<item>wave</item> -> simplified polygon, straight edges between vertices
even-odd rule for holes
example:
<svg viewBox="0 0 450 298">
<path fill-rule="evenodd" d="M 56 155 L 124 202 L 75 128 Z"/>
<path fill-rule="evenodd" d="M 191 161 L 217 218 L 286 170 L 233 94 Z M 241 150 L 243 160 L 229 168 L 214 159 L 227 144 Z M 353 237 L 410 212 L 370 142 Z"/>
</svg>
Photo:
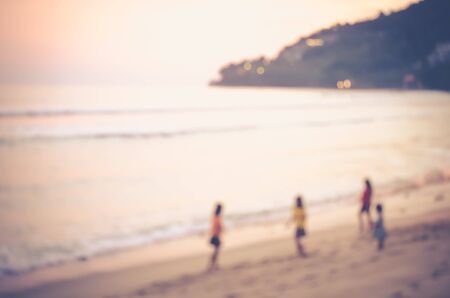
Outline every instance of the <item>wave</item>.
<svg viewBox="0 0 450 298">
<path fill-rule="evenodd" d="M 176 113 L 216 112 L 237 111 L 244 111 L 278 110 L 303 109 L 318 107 L 317 105 L 281 105 L 279 106 L 261 106 L 257 107 L 241 106 L 217 107 L 184 107 L 174 108 L 126 109 L 71 109 L 63 110 L 65 109 L 37 110 L 7 111 L 0 111 L 0 118 L 11 118 L 34 117 L 45 117 L 68 116 L 80 116 L 87 115 L 85 116 L 98 115 L 124 115 L 143 114 Z"/>
<path fill-rule="evenodd" d="M 291 110 L 332 109 L 345 109 L 359 105 L 356 103 L 339 103 L 333 104 L 329 103 L 324 104 L 316 103 L 291 104 L 277 105 L 243 105 L 191 107 L 172 107 L 150 108 L 132 108 L 126 109 L 120 108 L 110 109 L 112 108 L 105 109 L 101 108 L 95 109 L 38 109 L 16 110 L 0 110 L 0 118 L 44 117 L 77 116 L 108 115 L 106 116 L 121 115 L 148 114 L 192 113 L 215 112 L 257 111 L 276 111 Z M 373 103 L 361 103 L 364 107 L 377 106 Z"/>
<path fill-rule="evenodd" d="M 259 128 L 252 126 L 237 126 L 235 127 L 209 128 L 201 128 L 180 130 L 153 132 L 138 131 L 134 132 L 95 132 L 83 133 L 61 134 L 42 134 L 36 133 L 31 135 L 7 137 L 0 137 L 0 144 L 7 144 L 19 142 L 34 141 L 65 141 L 69 140 L 92 139 L 102 140 L 103 139 L 142 139 L 165 138 L 169 138 L 202 134 L 212 134 L 232 132 L 255 130 Z"/>
<path fill-rule="evenodd" d="M 69 131 L 63 132 L 53 132 L 50 130 L 46 131 L 20 134 L 5 136 L 0 136 L 0 144 L 5 144 L 29 141 L 58 141 L 88 139 L 143 139 L 168 138 L 207 134 L 214 134 L 253 131 L 257 130 L 280 129 L 286 129 L 298 127 L 307 127 L 311 128 L 318 127 L 336 127 L 350 125 L 357 125 L 380 122 L 390 122 L 401 121 L 413 118 L 424 118 L 430 115 L 424 114 L 393 116 L 387 116 L 378 118 L 372 117 L 358 117 L 346 119 L 332 120 L 319 120 L 297 121 L 288 123 L 270 124 L 252 124 L 235 126 L 215 127 L 200 127 L 187 129 L 160 131 L 111 131 L 73 132 Z"/>
</svg>

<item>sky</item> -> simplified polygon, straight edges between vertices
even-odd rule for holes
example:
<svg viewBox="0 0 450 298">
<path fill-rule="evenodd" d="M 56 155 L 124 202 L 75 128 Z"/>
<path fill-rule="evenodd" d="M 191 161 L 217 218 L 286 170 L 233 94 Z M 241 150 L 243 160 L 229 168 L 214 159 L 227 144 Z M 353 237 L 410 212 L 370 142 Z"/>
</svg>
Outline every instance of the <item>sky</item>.
<svg viewBox="0 0 450 298">
<path fill-rule="evenodd" d="M 208 0 L 1 0 L 0 5 L 0 84 L 29 83 L 95 83 L 204 84 L 216 77 L 221 66 L 230 62 L 263 55 L 273 57 L 285 46 L 293 43 L 301 37 L 337 23 L 351 22 L 374 17 L 381 11 L 385 13 L 403 8 L 418 0 L 228 0 L 224 1 Z"/>
</svg>

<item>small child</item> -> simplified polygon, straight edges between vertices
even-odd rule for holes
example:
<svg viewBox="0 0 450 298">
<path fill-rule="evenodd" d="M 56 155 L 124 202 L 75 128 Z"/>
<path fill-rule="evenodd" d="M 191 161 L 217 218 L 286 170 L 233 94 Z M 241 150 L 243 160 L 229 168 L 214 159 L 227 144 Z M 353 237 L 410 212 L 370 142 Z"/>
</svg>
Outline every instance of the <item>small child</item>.
<svg viewBox="0 0 450 298">
<path fill-rule="evenodd" d="M 305 236 L 306 236 L 305 225 L 306 218 L 306 214 L 304 208 L 302 198 L 301 196 L 298 196 L 295 201 L 295 204 L 293 209 L 293 213 L 291 218 L 288 222 L 289 224 L 292 220 L 294 222 L 296 226 L 295 235 L 295 241 L 297 249 L 297 252 L 299 256 L 306 257 L 306 252 L 305 254 L 304 248 L 301 242 L 301 238 Z"/>
<path fill-rule="evenodd" d="M 217 262 L 221 244 L 221 235 L 223 227 L 222 226 L 222 221 L 221 217 L 222 211 L 222 204 L 218 203 L 217 203 L 215 207 L 215 210 L 213 214 L 211 225 L 211 234 L 210 243 L 214 248 L 213 254 L 212 254 L 210 262 L 209 270 L 218 269 Z"/>
<path fill-rule="evenodd" d="M 378 240 L 378 250 L 382 250 L 384 247 L 384 243 L 387 236 L 387 233 L 384 226 L 383 213 L 383 208 L 381 204 L 377 204 L 376 208 L 377 214 L 378 216 L 374 226 L 373 233 L 374 238 Z"/>
</svg>

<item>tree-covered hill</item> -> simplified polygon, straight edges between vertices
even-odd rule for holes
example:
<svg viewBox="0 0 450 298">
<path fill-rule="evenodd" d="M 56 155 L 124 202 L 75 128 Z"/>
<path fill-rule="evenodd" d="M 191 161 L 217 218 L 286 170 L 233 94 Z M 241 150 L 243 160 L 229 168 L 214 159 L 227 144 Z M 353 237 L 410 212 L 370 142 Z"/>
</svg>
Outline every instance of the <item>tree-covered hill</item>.
<svg viewBox="0 0 450 298">
<path fill-rule="evenodd" d="M 420 88 L 450 90 L 450 0 L 426 0 L 410 6 L 404 10 L 387 15 L 380 14 L 378 18 L 350 25 L 338 25 L 302 38 L 296 43 L 285 48 L 273 60 L 262 57 L 224 66 L 220 71 L 221 79 L 211 82 L 212 85 L 237 86 L 275 86 L 298 87 L 357 88 Z"/>
</svg>

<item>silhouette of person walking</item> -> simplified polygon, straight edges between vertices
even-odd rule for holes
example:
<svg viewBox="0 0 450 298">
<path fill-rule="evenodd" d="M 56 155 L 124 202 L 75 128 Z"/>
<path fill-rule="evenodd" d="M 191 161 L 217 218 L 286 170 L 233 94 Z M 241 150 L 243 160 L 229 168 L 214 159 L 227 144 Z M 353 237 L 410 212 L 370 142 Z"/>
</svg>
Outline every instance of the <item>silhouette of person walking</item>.
<svg viewBox="0 0 450 298">
<path fill-rule="evenodd" d="M 208 270 L 218 269 L 217 261 L 220 250 L 221 242 L 221 234 L 223 229 L 222 222 L 222 204 L 218 203 L 217 203 L 212 217 L 211 226 L 211 234 L 210 243 L 214 248 L 213 253 L 210 260 L 210 265 Z"/>
<path fill-rule="evenodd" d="M 359 214 L 359 219 L 360 231 L 363 232 L 364 230 L 363 215 L 366 214 L 369 229 L 373 228 L 372 227 L 372 220 L 370 212 L 372 196 L 373 193 L 371 184 L 369 179 L 367 177 L 364 182 L 365 186 L 364 190 L 361 196 L 361 208 Z"/>
<path fill-rule="evenodd" d="M 292 216 L 288 222 L 288 224 L 292 222 L 293 221 L 294 222 L 296 226 L 295 233 L 295 241 L 298 255 L 306 258 L 306 254 L 302 243 L 300 239 L 307 235 L 306 234 L 305 226 L 306 220 L 306 215 L 305 210 L 303 205 L 303 201 L 301 196 L 298 196 L 295 200 Z"/>
<path fill-rule="evenodd" d="M 383 209 L 382 205 L 381 204 L 377 204 L 376 208 L 377 214 L 377 219 L 374 225 L 374 227 L 373 234 L 374 238 L 378 240 L 378 250 L 383 250 L 384 248 L 384 243 L 387 236 L 387 234 L 386 230 L 384 226 Z"/>
</svg>

